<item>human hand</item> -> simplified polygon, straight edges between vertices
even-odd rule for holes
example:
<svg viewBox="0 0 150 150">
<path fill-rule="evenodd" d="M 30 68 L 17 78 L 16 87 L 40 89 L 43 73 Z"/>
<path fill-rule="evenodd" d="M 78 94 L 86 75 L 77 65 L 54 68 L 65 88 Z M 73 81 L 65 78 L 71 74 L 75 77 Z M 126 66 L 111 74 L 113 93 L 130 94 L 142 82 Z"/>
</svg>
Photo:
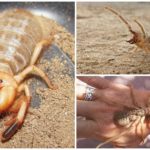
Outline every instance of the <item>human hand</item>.
<svg viewBox="0 0 150 150">
<path fill-rule="evenodd" d="M 77 115 L 87 118 L 78 120 L 77 125 L 77 131 L 78 137 L 83 137 L 97 139 L 102 140 L 106 140 L 111 139 L 114 146 L 121 147 L 137 147 L 142 141 L 149 133 L 149 127 L 148 121 L 145 120 L 145 116 L 143 117 L 137 117 L 135 121 L 133 121 L 127 125 L 122 127 L 117 125 L 114 119 L 114 115 L 118 112 L 127 111 L 127 107 L 132 109 L 136 109 L 140 107 L 147 107 L 149 96 L 150 98 L 150 92 L 142 90 L 133 89 L 131 94 L 131 90 L 130 86 L 126 86 L 121 84 L 117 84 L 102 78 L 98 77 L 79 77 L 79 79 L 91 86 L 95 88 L 92 101 L 84 101 L 86 89 L 86 85 L 78 81 L 77 86 Z"/>
</svg>

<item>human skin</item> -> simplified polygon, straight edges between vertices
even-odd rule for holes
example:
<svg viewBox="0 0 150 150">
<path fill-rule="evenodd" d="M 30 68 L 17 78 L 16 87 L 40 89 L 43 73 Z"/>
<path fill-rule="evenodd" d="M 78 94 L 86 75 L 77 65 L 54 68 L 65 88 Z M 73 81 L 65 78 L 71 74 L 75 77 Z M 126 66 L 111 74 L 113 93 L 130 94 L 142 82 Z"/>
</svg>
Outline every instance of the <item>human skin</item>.
<svg viewBox="0 0 150 150">
<path fill-rule="evenodd" d="M 131 87 L 113 82 L 99 77 L 78 77 L 76 92 L 77 96 L 77 115 L 83 117 L 78 119 L 77 124 L 77 136 L 80 138 L 90 138 L 99 140 L 103 140 L 105 141 L 116 136 L 119 138 L 113 139 L 112 144 L 118 147 L 138 147 L 143 140 L 150 132 L 150 125 L 147 119 L 145 122 L 145 117 L 138 117 L 135 121 L 131 123 L 127 126 L 121 127 L 117 125 L 114 121 L 114 113 L 122 111 L 125 109 L 125 106 L 129 108 L 137 108 L 141 107 L 142 108 L 147 107 L 150 95 L 150 92 L 146 90 L 140 90 L 132 88 L 134 96 L 135 101 L 134 103 L 133 98 L 131 95 Z M 95 88 L 94 96 L 92 101 L 84 101 L 86 87 L 85 83 Z M 122 135 L 120 134 L 125 133 Z"/>
</svg>

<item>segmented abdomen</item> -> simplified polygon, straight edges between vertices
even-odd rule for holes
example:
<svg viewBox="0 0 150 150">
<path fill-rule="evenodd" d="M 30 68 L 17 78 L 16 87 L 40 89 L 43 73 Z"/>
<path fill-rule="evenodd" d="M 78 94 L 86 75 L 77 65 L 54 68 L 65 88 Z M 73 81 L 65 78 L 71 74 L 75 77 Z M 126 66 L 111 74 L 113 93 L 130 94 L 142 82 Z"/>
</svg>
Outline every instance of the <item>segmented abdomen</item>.
<svg viewBox="0 0 150 150">
<path fill-rule="evenodd" d="M 129 111 L 123 112 L 116 112 L 116 114 L 114 116 L 114 120 L 116 124 L 121 126 L 125 126 L 134 121 L 139 117 L 143 117 L 144 115 L 146 118 L 147 114 L 149 117 L 150 113 L 150 107 L 144 107 L 146 108 L 141 108 Z"/>
<path fill-rule="evenodd" d="M 0 71 L 11 72 L 14 74 L 24 69 L 29 63 L 34 49 L 37 43 L 41 40 L 42 36 L 42 30 L 40 24 L 35 16 L 30 13 L 30 12 L 22 10 L 16 9 L 12 9 L 14 10 L 9 10 L 5 11 L 0 14 Z"/>
</svg>

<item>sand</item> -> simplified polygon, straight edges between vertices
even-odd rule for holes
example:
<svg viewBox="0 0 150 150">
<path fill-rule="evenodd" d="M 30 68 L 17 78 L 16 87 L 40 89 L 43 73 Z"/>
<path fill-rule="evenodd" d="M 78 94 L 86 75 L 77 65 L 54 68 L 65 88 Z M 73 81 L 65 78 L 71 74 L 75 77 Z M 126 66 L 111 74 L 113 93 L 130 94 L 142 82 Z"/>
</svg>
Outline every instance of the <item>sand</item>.
<svg viewBox="0 0 150 150">
<path fill-rule="evenodd" d="M 145 74 L 150 73 L 150 58 L 149 60 L 150 53 L 145 53 L 145 51 L 141 50 L 134 52 L 133 49 L 135 46 L 130 44 L 125 41 L 130 40 L 132 36 L 124 24 L 115 16 L 109 12 L 104 9 L 105 6 L 110 6 L 122 14 L 132 26 L 134 30 L 140 31 L 140 30 L 133 20 L 136 19 L 143 25 L 145 29 L 147 34 L 149 33 L 150 25 L 150 17 L 149 12 L 150 4 L 148 3 L 103 3 L 78 3 L 77 8 L 77 68 L 77 72 L 87 74 L 121 74 L 119 73 L 126 74 L 138 74 L 142 73 Z"/>
</svg>

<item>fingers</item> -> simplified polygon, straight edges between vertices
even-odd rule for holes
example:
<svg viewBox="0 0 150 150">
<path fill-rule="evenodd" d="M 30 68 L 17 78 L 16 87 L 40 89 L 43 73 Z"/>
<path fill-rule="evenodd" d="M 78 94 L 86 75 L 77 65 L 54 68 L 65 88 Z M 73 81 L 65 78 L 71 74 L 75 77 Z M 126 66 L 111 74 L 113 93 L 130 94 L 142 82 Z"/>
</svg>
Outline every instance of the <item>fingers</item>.
<svg viewBox="0 0 150 150">
<path fill-rule="evenodd" d="M 116 97 L 116 93 L 115 92 L 110 90 L 106 90 L 102 89 L 103 90 L 95 89 L 94 90 L 92 93 L 91 97 L 91 101 L 86 99 L 87 92 L 86 89 L 88 87 L 82 86 L 80 84 L 80 87 L 79 85 L 76 93 L 78 101 L 79 100 L 81 100 L 86 101 L 81 103 L 84 104 L 91 105 L 91 107 L 93 103 L 97 101 L 102 102 L 100 103 L 104 102 L 108 104 L 115 105 L 113 106 L 120 105 L 122 106 L 123 105 L 121 100 L 122 100 L 121 97 L 119 98 Z"/>
<path fill-rule="evenodd" d="M 102 102 L 98 102 L 88 101 L 90 102 L 84 101 L 77 101 L 77 116 L 80 116 L 81 118 L 77 120 L 77 127 L 78 137 L 91 137 L 92 135 L 96 137 L 94 130 L 95 131 L 100 131 L 100 133 L 103 132 L 104 128 L 106 128 L 106 122 L 107 122 L 109 126 L 112 121 L 113 117 L 113 113 L 111 114 L 108 112 L 116 111 L 115 108 L 111 107 L 108 107 L 107 104 L 106 104 Z M 88 120 L 85 119 L 89 118 L 88 119 Z M 107 112 L 109 113 L 104 113 Z M 84 116 L 84 120 L 83 118 Z"/>
<path fill-rule="evenodd" d="M 102 90 L 95 88 L 91 87 L 83 82 L 79 80 L 77 80 L 77 82 L 76 95 L 78 100 L 86 100 L 87 95 L 90 95 L 92 99 L 92 101 L 97 99 L 106 98 L 102 95 L 105 95 L 103 94 L 104 92 L 102 91 L 106 91 L 102 89 Z M 91 89 L 93 90 L 88 90 Z"/>
<path fill-rule="evenodd" d="M 87 90 L 87 86 L 83 85 L 77 85 L 76 94 L 78 100 L 85 100 Z M 96 98 L 96 94 L 97 96 L 98 89 L 93 89 L 92 96 L 92 100 L 95 100 Z"/>
<path fill-rule="evenodd" d="M 104 89 L 109 87 L 111 83 L 111 82 L 106 79 L 99 77 L 86 77 L 78 76 L 78 80 L 79 79 L 84 82 L 90 85 L 91 86 L 96 87 L 94 88 Z"/>
<path fill-rule="evenodd" d="M 97 103 L 90 101 L 79 101 L 78 99 L 77 104 L 77 115 L 80 116 L 91 118 L 94 116 L 95 112 L 97 109 Z"/>
<path fill-rule="evenodd" d="M 87 100 L 89 102 L 86 98 L 86 95 L 90 95 L 92 101 L 96 101 L 103 102 L 107 103 L 108 105 L 112 105 L 117 107 L 119 110 L 124 106 L 130 107 L 131 105 L 128 100 L 130 97 L 130 95 L 129 94 L 125 94 L 127 93 L 126 90 L 122 91 L 114 90 L 110 88 L 106 89 L 94 89 L 93 93 L 87 94 L 88 92 L 86 90 L 87 87 L 80 85 L 81 86 L 77 86 L 77 90 L 76 95 L 78 100 Z"/>
<path fill-rule="evenodd" d="M 93 101 L 82 101 L 78 100 L 77 103 L 77 115 L 80 116 L 81 116 L 94 119 L 95 118 L 104 119 L 102 120 L 108 119 L 106 120 L 111 119 L 112 119 L 113 115 L 113 111 L 114 112 L 118 110 L 118 108 L 110 106 L 107 104 L 103 102 Z M 104 118 L 104 114 L 106 115 L 108 114 L 111 113 L 108 117 L 107 115 L 107 118 Z"/>
<path fill-rule="evenodd" d="M 81 118 L 77 120 L 78 124 L 77 122 L 77 137 L 80 138 L 88 138 L 92 137 L 92 136 L 97 129 L 97 124 L 92 120 L 83 120 L 83 118 Z"/>
<path fill-rule="evenodd" d="M 118 93 L 110 89 L 109 90 L 101 89 L 102 90 L 98 89 L 94 89 L 94 92 L 93 90 L 91 98 L 92 102 L 95 101 L 104 102 L 108 104 L 116 105 L 117 104 L 122 106 L 123 105 L 122 100 L 123 96 L 119 96 L 118 98 Z M 76 96 L 77 94 L 77 99 L 80 100 L 86 100 L 87 91 L 86 89 L 87 87 L 80 85 L 78 87 L 77 85 Z M 88 100 L 87 102 L 89 102 Z"/>
</svg>

